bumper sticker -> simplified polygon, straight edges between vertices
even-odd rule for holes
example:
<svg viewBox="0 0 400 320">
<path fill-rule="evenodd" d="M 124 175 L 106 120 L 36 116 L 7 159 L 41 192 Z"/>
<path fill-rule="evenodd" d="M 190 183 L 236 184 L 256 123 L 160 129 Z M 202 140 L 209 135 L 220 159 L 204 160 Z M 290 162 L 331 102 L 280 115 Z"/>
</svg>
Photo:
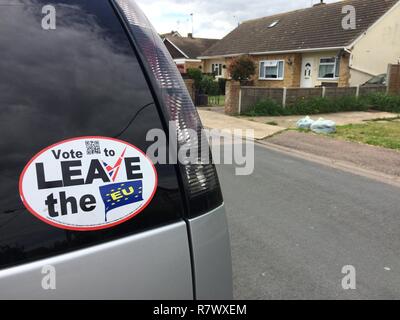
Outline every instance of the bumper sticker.
<svg viewBox="0 0 400 320">
<path fill-rule="evenodd" d="M 19 190 L 21 198 L 28 211 L 47 224 L 63 229 L 78 231 L 91 231 L 109 228 L 120 224 L 134 217 L 144 210 L 151 201 L 157 189 L 157 173 L 151 160 L 138 148 L 126 142 L 106 137 L 80 137 L 57 143 L 43 150 L 33 157 L 24 169 L 20 177 Z"/>
</svg>

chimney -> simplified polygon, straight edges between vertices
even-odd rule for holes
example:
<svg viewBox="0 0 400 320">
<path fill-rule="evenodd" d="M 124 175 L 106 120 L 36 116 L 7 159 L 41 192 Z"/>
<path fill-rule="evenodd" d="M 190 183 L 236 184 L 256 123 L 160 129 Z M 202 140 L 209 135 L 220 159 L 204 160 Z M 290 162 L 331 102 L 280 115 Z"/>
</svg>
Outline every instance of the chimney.
<svg viewBox="0 0 400 320">
<path fill-rule="evenodd" d="M 320 0 L 320 2 L 313 5 L 313 7 L 320 6 L 321 5 L 325 5 L 326 3 L 325 4 L 323 0 Z"/>
</svg>

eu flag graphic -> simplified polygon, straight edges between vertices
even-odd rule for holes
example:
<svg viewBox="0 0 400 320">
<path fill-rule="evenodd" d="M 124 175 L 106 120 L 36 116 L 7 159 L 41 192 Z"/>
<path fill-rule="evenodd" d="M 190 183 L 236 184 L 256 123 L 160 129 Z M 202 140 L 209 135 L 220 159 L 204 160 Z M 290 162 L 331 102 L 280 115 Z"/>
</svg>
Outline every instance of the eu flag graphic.
<svg viewBox="0 0 400 320">
<path fill-rule="evenodd" d="M 107 214 L 114 209 L 134 203 L 138 202 L 143 201 L 143 185 L 142 180 L 137 180 L 139 181 L 135 181 L 120 183 L 112 184 L 100 187 L 100 193 L 102 198 L 105 205 L 105 220 L 107 223 Z"/>
</svg>

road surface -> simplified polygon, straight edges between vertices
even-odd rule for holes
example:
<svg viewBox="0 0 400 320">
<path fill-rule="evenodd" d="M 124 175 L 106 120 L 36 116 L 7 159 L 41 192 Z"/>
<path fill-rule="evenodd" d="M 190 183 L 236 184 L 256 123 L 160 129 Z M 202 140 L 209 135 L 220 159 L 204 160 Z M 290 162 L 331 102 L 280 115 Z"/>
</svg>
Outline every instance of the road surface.
<svg viewBox="0 0 400 320">
<path fill-rule="evenodd" d="M 272 151 L 256 145 L 256 156 L 255 171 L 252 176 L 240 177 L 234 175 L 234 167 L 227 165 L 218 168 L 226 205 L 231 235 L 233 262 L 235 298 L 240 299 L 400 299 L 400 189 L 382 183 Z M 342 285 L 342 268 L 347 265 L 355 266 L 356 272 L 356 290 L 343 290 Z"/>
</svg>

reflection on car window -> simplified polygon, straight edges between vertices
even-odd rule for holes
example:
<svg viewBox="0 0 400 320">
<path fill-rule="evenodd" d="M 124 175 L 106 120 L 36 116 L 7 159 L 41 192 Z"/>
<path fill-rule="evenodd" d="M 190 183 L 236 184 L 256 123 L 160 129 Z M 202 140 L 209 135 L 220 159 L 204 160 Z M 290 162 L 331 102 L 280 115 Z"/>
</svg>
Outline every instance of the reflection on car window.
<svg viewBox="0 0 400 320">
<path fill-rule="evenodd" d="M 38 220 L 25 210 L 19 197 L 18 186 L 19 175 L 30 158 L 45 147 L 68 138 L 82 136 L 115 136 L 122 132 L 120 139 L 131 143 L 145 151 L 148 146 L 145 137 L 148 130 L 162 126 L 153 98 L 126 35 L 108 2 L 104 0 L 68 1 L 42 1 L 24 0 L 13 6 L 2 5 L 0 12 L 0 216 L 0 268 L 6 266 L 55 254 L 146 229 L 178 219 L 182 211 L 174 166 L 158 166 L 159 186 L 156 196 L 148 208 L 136 218 L 116 228 L 90 233 L 75 233 L 54 228 Z M 42 4 L 54 4 L 57 11 L 57 30 L 43 30 L 41 26 Z M 135 114 L 135 118 L 130 127 L 126 126 Z"/>
</svg>

